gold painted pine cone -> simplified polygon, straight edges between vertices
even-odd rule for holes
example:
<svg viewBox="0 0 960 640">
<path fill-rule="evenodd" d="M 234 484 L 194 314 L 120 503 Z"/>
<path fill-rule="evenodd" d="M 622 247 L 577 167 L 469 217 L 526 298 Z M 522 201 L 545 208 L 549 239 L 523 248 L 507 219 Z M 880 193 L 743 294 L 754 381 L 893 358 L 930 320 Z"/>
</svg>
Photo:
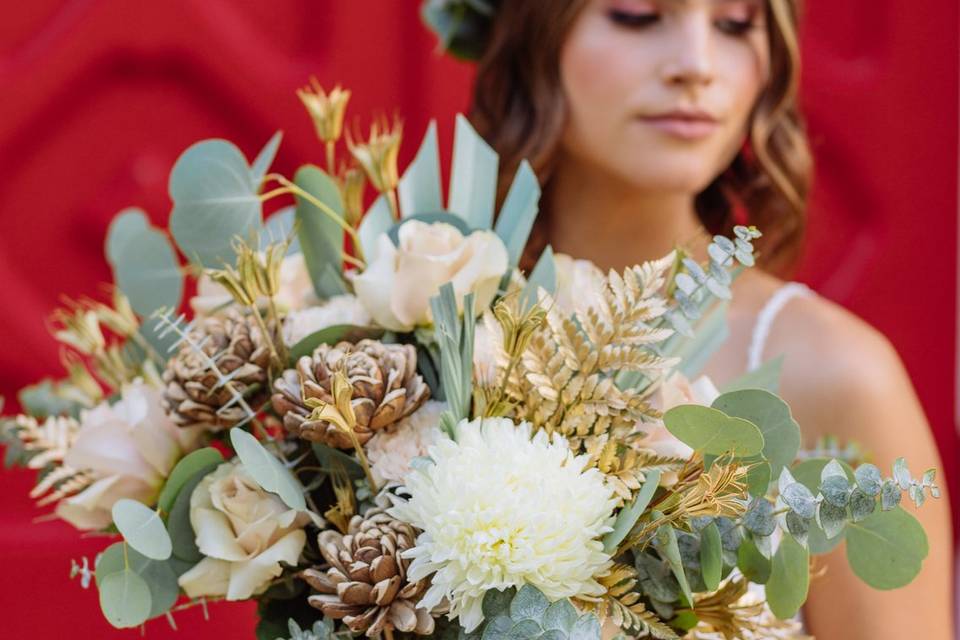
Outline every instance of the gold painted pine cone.
<svg viewBox="0 0 960 640">
<path fill-rule="evenodd" d="M 231 377 L 231 388 L 243 395 L 248 405 L 255 410 L 269 395 L 269 381 L 270 347 L 255 319 L 232 309 L 220 316 L 201 318 L 190 334 L 191 340 L 200 346 L 203 353 L 214 361 L 221 374 Z M 177 355 L 169 360 L 163 375 L 165 386 L 163 397 L 165 410 L 177 425 L 183 427 L 204 426 L 212 431 L 226 429 L 244 420 L 247 413 L 239 403 L 229 404 L 233 398 L 230 390 L 218 383 L 218 376 L 207 365 L 206 359 L 187 344 L 183 344 Z"/>
<path fill-rule="evenodd" d="M 429 388 L 416 371 L 416 349 L 410 345 L 384 344 L 376 340 L 364 339 L 355 344 L 342 342 L 334 346 L 320 345 L 311 356 L 300 357 L 295 369 L 286 370 L 274 383 L 273 408 L 281 415 L 286 429 L 302 438 L 342 449 L 353 447 L 350 436 L 326 420 L 309 420 L 312 411 L 303 401 L 312 398 L 334 405 L 334 399 L 331 391 L 333 374 L 340 369 L 346 375 L 352 390 L 351 405 L 356 418 L 355 433 L 360 444 L 365 444 L 377 430 L 384 429 L 417 410 L 429 398 Z"/>
<path fill-rule="evenodd" d="M 309 603 L 331 618 L 340 619 L 353 631 L 375 638 L 388 627 L 393 630 L 429 636 L 434 630 L 434 620 L 428 611 L 415 606 L 430 585 L 426 579 L 413 583 L 407 581 L 408 560 L 401 557 L 401 553 L 414 545 L 416 530 L 409 524 L 392 518 L 381 509 L 373 508 L 364 516 L 355 515 L 350 521 L 347 536 L 331 529 L 323 532 L 318 537 L 320 552 L 329 566 L 325 569 L 313 568 L 303 571 L 300 577 L 321 594 L 308 597 Z"/>
</svg>

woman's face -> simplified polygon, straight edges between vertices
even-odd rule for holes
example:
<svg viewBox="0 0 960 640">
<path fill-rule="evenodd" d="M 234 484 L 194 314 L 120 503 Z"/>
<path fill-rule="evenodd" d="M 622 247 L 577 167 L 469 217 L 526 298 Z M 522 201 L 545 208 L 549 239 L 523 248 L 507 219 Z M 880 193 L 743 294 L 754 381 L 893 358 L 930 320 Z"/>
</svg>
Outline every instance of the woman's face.
<svg viewBox="0 0 960 640">
<path fill-rule="evenodd" d="M 605 172 L 635 188 L 657 192 L 699 193 L 727 168 L 742 145 L 752 110 L 766 81 L 770 61 L 764 0 L 589 0 L 575 21 L 561 51 L 561 77 L 570 113 L 562 141 L 563 152 L 577 162 Z"/>
</svg>

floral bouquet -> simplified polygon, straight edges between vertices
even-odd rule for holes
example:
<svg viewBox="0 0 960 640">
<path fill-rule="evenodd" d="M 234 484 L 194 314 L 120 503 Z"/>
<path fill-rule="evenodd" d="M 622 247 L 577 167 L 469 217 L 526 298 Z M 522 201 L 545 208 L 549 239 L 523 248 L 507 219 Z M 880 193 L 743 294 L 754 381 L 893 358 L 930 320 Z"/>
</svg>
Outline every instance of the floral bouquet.
<svg viewBox="0 0 960 640">
<path fill-rule="evenodd" d="M 923 529 L 899 504 L 903 491 L 918 505 L 937 491 L 931 470 L 915 480 L 901 459 L 888 478 L 854 452 L 805 453 L 790 409 L 776 394 L 777 362 L 719 391 L 696 372 L 724 337 L 725 302 L 733 276 L 753 264 L 753 227 L 714 238 L 704 264 L 679 249 L 660 260 L 605 274 L 590 263 L 545 251 L 527 276 L 517 268 L 537 212 L 539 185 L 528 164 L 522 164 L 496 217 L 497 156 L 460 116 L 457 120 L 448 195 L 443 203 L 436 127 L 431 124 L 413 162 L 399 178 L 400 124 L 377 121 L 366 140 L 346 135 L 347 160 L 338 156 L 348 92 L 314 87 L 299 92 L 325 148 L 325 170 L 308 163 L 290 179 L 269 170 L 282 136 L 274 136 L 251 164 L 229 141 L 208 139 L 187 149 L 172 168 L 170 233 L 153 227 L 140 209 L 123 210 L 109 228 L 105 251 L 116 280 L 111 303 L 77 300 L 54 316 L 68 377 L 22 390 L 23 413 L 2 422 L 8 460 L 40 471 L 33 496 L 77 528 L 119 538 L 92 561 L 74 561 L 84 587 L 94 579 L 103 613 L 115 627 L 132 627 L 216 600 L 257 600 L 261 616 L 256 637 L 305 639 L 438 637 L 451 639 L 766 638 L 797 634 L 796 615 L 807 595 L 811 557 L 844 542 L 852 571 L 880 590 L 903 586 L 918 573 L 928 549 Z M 185 276 L 196 280 L 189 318 L 180 312 Z M 292 196 L 294 203 L 263 220 L 263 202 Z M 367 183 L 378 195 L 365 211 Z"/>
</svg>

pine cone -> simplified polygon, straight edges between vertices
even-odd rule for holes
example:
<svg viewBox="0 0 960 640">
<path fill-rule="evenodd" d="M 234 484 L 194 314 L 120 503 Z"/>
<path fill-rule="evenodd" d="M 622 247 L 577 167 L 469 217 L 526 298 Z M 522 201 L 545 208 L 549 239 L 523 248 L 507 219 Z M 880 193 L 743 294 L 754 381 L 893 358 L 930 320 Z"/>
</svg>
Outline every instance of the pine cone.
<svg viewBox="0 0 960 640">
<path fill-rule="evenodd" d="M 340 619 L 354 632 L 365 632 L 367 637 L 376 637 L 388 627 L 397 631 L 428 635 L 434 631 L 434 619 L 427 610 L 417 608 L 417 603 L 429 586 L 427 578 L 411 584 L 407 579 L 408 560 L 401 557 L 402 552 L 413 547 L 417 531 L 409 524 L 392 518 L 383 509 L 373 508 L 364 516 L 356 515 L 351 519 L 347 536 L 331 529 L 323 532 L 318 537 L 320 552 L 329 566 L 324 570 L 314 568 L 303 571 L 300 576 L 321 594 L 308 597 L 309 603 L 331 618 Z"/>
<path fill-rule="evenodd" d="M 311 409 L 305 405 L 304 399 L 315 398 L 327 403 L 335 403 L 331 390 L 333 373 L 342 369 L 353 389 L 352 406 L 357 421 L 355 432 L 360 445 L 366 443 L 377 430 L 387 427 L 417 410 L 429 398 L 429 388 L 416 372 L 416 349 L 410 345 L 384 344 L 375 340 L 365 339 L 355 344 L 342 342 L 333 347 L 321 344 L 311 356 L 300 357 L 295 369 L 287 370 L 275 383 L 275 393 L 272 399 L 274 409 L 280 414 L 287 429 L 305 439 L 344 449 L 352 448 L 352 442 L 348 434 L 325 420 L 310 420 Z"/>
<path fill-rule="evenodd" d="M 243 395 L 248 405 L 255 409 L 264 401 L 269 393 L 270 346 L 253 316 L 245 316 L 232 309 L 220 316 L 202 318 L 190 333 L 190 339 L 208 357 L 214 360 L 221 374 L 230 376 L 232 388 Z M 166 387 L 164 393 L 164 407 L 175 423 L 182 427 L 204 426 L 212 430 L 221 430 L 235 425 L 247 417 L 246 410 L 238 403 L 229 404 L 234 397 L 226 386 L 218 384 L 218 377 L 208 365 L 207 360 L 190 345 L 185 343 L 176 356 L 169 361 L 163 376 Z"/>
</svg>

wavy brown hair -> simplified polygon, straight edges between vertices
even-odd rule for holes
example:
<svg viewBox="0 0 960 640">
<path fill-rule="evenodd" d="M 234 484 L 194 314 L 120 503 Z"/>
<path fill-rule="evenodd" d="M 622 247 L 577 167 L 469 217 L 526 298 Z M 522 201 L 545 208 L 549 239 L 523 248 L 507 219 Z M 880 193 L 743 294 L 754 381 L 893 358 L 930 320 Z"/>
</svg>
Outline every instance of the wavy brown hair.
<svg viewBox="0 0 960 640">
<path fill-rule="evenodd" d="M 749 140 L 727 169 L 696 197 L 695 206 L 701 221 L 710 232 L 729 234 L 735 223 L 754 224 L 765 234 L 757 243 L 759 265 L 769 271 L 780 274 L 790 271 L 799 257 L 806 226 L 806 204 L 812 175 L 812 160 L 797 102 L 800 65 L 797 32 L 801 0 L 766 0 L 771 58 L 771 75 L 754 108 L 749 127 Z M 522 158 L 528 159 L 543 185 L 545 196 L 529 248 L 538 253 L 545 244 L 550 222 L 549 184 L 567 117 L 559 66 L 561 48 L 571 27 L 587 0 L 506 0 L 501 2 L 490 32 L 490 38 L 478 66 L 470 118 L 477 129 L 500 155 L 500 202 Z M 738 211 L 745 218 L 737 221 Z"/>
</svg>

